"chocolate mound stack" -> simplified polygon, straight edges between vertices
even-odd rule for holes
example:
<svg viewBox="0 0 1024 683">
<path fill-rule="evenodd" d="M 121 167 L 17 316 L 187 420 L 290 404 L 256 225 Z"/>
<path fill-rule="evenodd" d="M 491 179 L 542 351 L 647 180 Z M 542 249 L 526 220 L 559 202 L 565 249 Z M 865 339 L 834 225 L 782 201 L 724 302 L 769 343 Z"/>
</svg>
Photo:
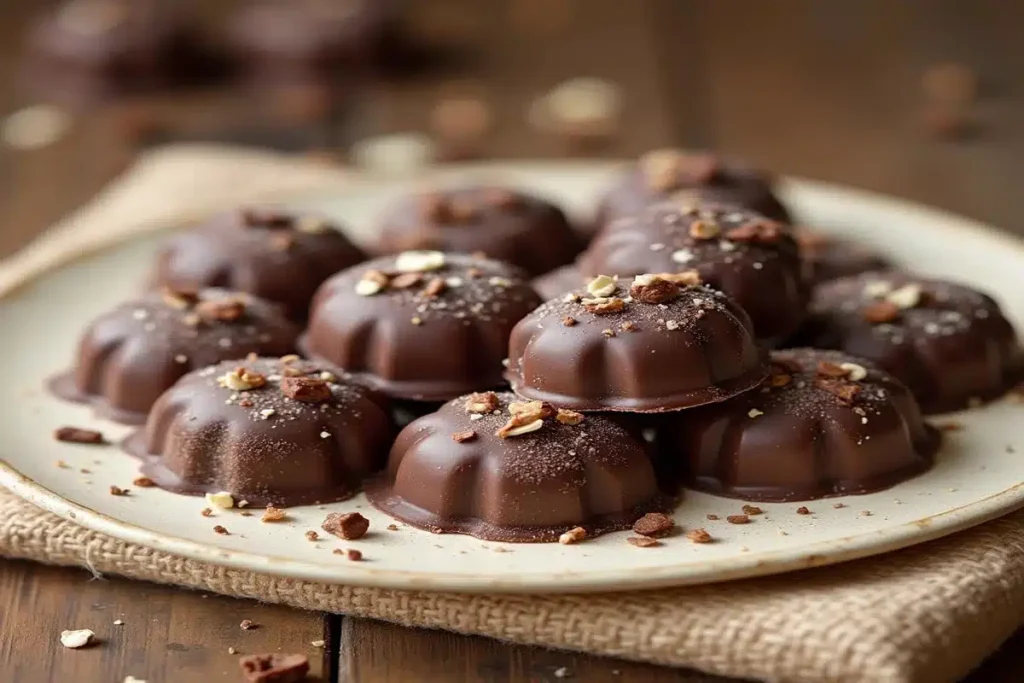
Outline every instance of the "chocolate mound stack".
<svg viewBox="0 0 1024 683">
<path fill-rule="evenodd" d="M 330 276 L 363 260 L 364 254 L 346 238 L 339 228 L 320 216 L 293 214 L 276 209 L 251 208 L 222 214 L 171 239 L 157 257 L 151 281 L 157 287 L 193 288 L 210 286 L 225 287 L 247 292 L 282 305 L 293 320 L 305 321 L 312 297 L 319 286 Z"/>
<path fill-rule="evenodd" d="M 368 486 L 368 497 L 375 507 L 412 525 L 438 533 L 447 532 L 465 533 L 488 540 L 523 542 L 554 541 L 573 528 L 583 527 L 587 536 L 628 528 L 646 512 L 665 509 L 667 500 L 660 495 L 644 441 L 607 417 L 556 409 L 542 402 L 525 402 L 510 393 L 485 392 L 460 397 L 406 427 L 393 445 L 386 474 Z"/>
<path fill-rule="evenodd" d="M 284 506 L 324 502 L 350 497 L 360 489 L 362 479 L 382 465 L 394 430 L 389 415 L 369 391 L 353 383 L 325 365 L 300 360 L 295 356 L 274 359 L 252 357 L 242 361 L 228 361 L 198 370 L 183 377 L 155 403 L 145 427 L 127 440 L 125 450 L 144 460 L 143 472 L 165 489 L 192 495 L 226 491 L 237 501 Z"/>
<path fill-rule="evenodd" d="M 581 245 L 562 211 L 548 202 L 521 192 L 498 187 L 472 187 L 410 196 L 397 203 L 382 219 L 378 251 L 382 253 L 429 249 L 449 252 L 476 253 L 520 267 L 531 275 L 540 275 L 571 261 L 579 251 Z"/>
<path fill-rule="evenodd" d="M 61 398 L 93 404 L 99 413 L 114 420 L 131 424 L 142 424 L 150 408 L 160 395 L 186 373 L 223 360 L 243 357 L 249 353 L 283 355 L 294 351 L 298 331 L 273 304 L 246 294 L 219 289 L 187 290 L 165 289 L 125 303 L 94 321 L 80 338 L 74 370 L 51 381 L 51 390 Z"/>
<path fill-rule="evenodd" d="M 925 424 L 914 399 L 906 387 L 870 363 L 842 353 L 806 349 L 773 352 L 770 375 L 759 388 L 727 401 L 679 413 L 664 423 L 658 435 L 662 461 L 679 468 L 689 485 L 699 490 L 741 498 L 766 501 L 808 500 L 825 496 L 861 493 L 887 488 L 927 469 L 940 442 L 938 431 Z"/>
</svg>

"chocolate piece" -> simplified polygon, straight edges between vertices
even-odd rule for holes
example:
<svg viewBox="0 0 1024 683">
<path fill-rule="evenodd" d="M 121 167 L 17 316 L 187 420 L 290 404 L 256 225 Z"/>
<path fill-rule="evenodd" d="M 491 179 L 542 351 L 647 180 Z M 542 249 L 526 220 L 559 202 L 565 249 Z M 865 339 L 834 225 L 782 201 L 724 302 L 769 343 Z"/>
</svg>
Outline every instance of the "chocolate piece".
<svg viewBox="0 0 1024 683">
<path fill-rule="evenodd" d="M 881 270 L 889 268 L 890 264 L 884 257 L 869 246 L 837 238 L 800 227 L 795 233 L 806 277 L 810 283 L 816 284 L 873 270 Z"/>
<path fill-rule="evenodd" d="M 322 529 L 334 535 L 347 540 L 355 540 L 364 536 L 369 528 L 369 520 L 357 512 L 353 513 L 329 513 L 322 525 Z"/>
<path fill-rule="evenodd" d="M 404 428 L 391 450 L 387 474 L 367 485 L 368 498 L 375 507 L 414 526 L 438 533 L 463 533 L 490 540 L 520 542 L 555 542 L 562 534 L 579 526 L 587 538 L 609 531 L 627 529 L 647 512 L 666 510 L 670 501 L 659 494 L 644 441 L 616 422 L 597 414 L 576 425 L 562 424 L 553 417 L 543 418 L 541 428 L 506 439 L 497 435 L 512 415 L 508 407 L 521 399 L 507 392 L 498 394 L 497 414 L 466 412 L 466 397 L 457 398 Z M 451 433 L 474 430 L 479 438 L 467 443 L 454 443 Z"/>
<path fill-rule="evenodd" d="M 93 322 L 80 338 L 74 370 L 50 380 L 50 391 L 67 400 L 91 403 L 102 416 L 128 424 L 142 424 L 150 408 L 162 393 L 188 372 L 230 358 L 241 358 L 250 353 L 285 354 L 294 350 L 298 330 L 281 314 L 277 306 L 252 296 L 219 289 L 206 289 L 199 292 L 195 306 L 174 292 L 154 292 L 121 305 Z M 195 312 L 199 307 L 212 302 L 237 302 L 244 306 L 243 314 L 235 320 L 204 320 Z"/>
<path fill-rule="evenodd" d="M 939 433 L 924 423 L 915 400 L 905 386 L 867 361 L 837 352 L 803 349 L 772 352 L 773 375 L 786 371 L 793 380 L 781 385 L 766 379 L 759 390 L 748 392 L 724 402 L 674 414 L 673 419 L 663 421 L 658 431 L 659 462 L 684 473 L 689 486 L 707 492 L 752 500 L 775 501 L 804 500 L 874 491 L 889 487 L 927 470 L 940 443 Z M 845 386 L 857 389 L 849 400 L 822 386 L 822 380 L 833 386 Z M 845 377 L 822 376 L 822 363 L 845 369 Z M 761 510 L 744 506 L 745 517 Z"/>
<path fill-rule="evenodd" d="M 1024 355 L 1015 331 L 992 298 L 967 286 L 936 280 L 928 280 L 897 272 L 871 272 L 822 284 L 817 288 L 805 335 L 815 347 L 838 349 L 873 361 L 906 385 L 917 399 L 926 415 L 965 408 L 977 401 L 991 399 L 1002 395 L 1019 375 Z"/>
<path fill-rule="evenodd" d="M 502 386 L 502 361 L 507 355 L 509 333 L 516 322 L 541 303 L 521 271 L 496 261 L 464 255 L 435 252 L 405 252 L 395 257 L 381 258 L 340 273 L 324 284 L 315 297 L 310 323 L 301 344 L 311 357 L 318 357 L 351 373 L 354 377 L 392 397 L 424 401 L 443 401 L 467 392 Z M 392 284 L 409 272 L 446 280 L 446 288 L 433 297 L 415 287 L 397 289 Z M 367 287 L 367 274 L 387 273 L 390 284 L 380 287 L 376 279 Z"/>
<path fill-rule="evenodd" d="M 361 262 L 365 258 L 362 252 L 347 239 L 338 227 L 319 216 L 293 214 L 270 208 L 250 208 L 223 214 L 172 238 L 158 255 L 150 281 L 154 287 L 168 286 L 177 288 L 213 286 L 228 287 L 253 294 L 283 305 L 289 317 L 300 322 L 306 318 L 311 298 L 319 285 L 336 272 Z M 281 239 L 287 237 L 287 247 Z"/>
<path fill-rule="evenodd" d="M 409 196 L 396 204 L 381 220 L 380 237 L 377 249 L 381 254 L 420 249 L 435 249 L 443 251 L 485 254 L 489 257 L 521 267 L 531 275 L 539 275 L 571 261 L 582 247 L 561 210 L 543 199 L 509 189 L 489 187 L 471 187 Z"/>
<path fill-rule="evenodd" d="M 101 445 L 106 443 L 103 435 L 100 431 L 68 426 L 57 428 L 54 433 L 54 438 L 58 441 L 72 443 L 95 445 Z"/>
<path fill-rule="evenodd" d="M 270 653 L 242 656 L 239 660 L 239 666 L 247 683 L 299 683 L 306 680 L 309 670 L 308 658 L 304 655 L 298 654 L 286 654 Z"/>
<path fill-rule="evenodd" d="M 738 160 L 719 157 L 711 153 L 686 151 L 675 149 L 663 149 L 647 153 L 619 176 L 601 199 L 594 227 L 600 230 L 617 219 L 638 214 L 651 205 L 667 200 L 676 204 L 699 201 L 737 206 L 786 223 L 790 221 L 789 213 L 773 192 L 771 176 Z"/>
<path fill-rule="evenodd" d="M 549 301 L 522 320 L 511 333 L 507 376 L 517 394 L 579 411 L 609 410 L 635 412 L 663 412 L 718 401 L 756 386 L 768 371 L 763 355 L 755 342 L 749 317 L 736 303 L 720 292 L 701 286 L 678 286 L 678 296 L 662 303 L 643 303 L 634 297 L 627 304 L 629 281 L 622 282 L 614 297 L 594 299 L 581 292 Z M 613 298 L 621 302 L 621 310 L 598 313 Z M 568 328 L 560 322 L 570 316 L 579 322 Z M 644 275 L 637 279 L 648 283 L 657 276 Z M 610 328 L 627 329 L 617 334 Z"/>
<path fill-rule="evenodd" d="M 371 392 L 344 379 L 338 371 L 316 363 L 262 358 L 253 360 L 228 361 L 192 372 L 181 379 L 155 403 L 145 427 L 127 439 L 124 450 L 143 460 L 142 471 L 162 488 L 190 495 L 227 491 L 237 500 L 247 500 L 250 504 L 281 507 L 343 499 L 358 492 L 363 478 L 381 466 L 394 430 L 389 415 Z M 286 369 L 299 373 L 298 378 L 321 381 L 325 377 L 331 395 L 327 400 L 312 403 L 290 398 L 281 389 Z M 266 376 L 266 385 L 246 391 L 232 390 L 223 379 L 240 365 L 249 372 Z"/>
<path fill-rule="evenodd" d="M 583 275 L 609 274 L 630 277 L 639 273 L 659 273 L 695 270 L 705 284 L 728 294 L 749 314 L 759 340 L 773 344 L 792 335 L 805 317 L 809 291 L 803 277 L 796 242 L 781 225 L 749 211 L 723 206 L 696 203 L 683 206 L 677 203 L 663 202 L 646 208 L 635 216 L 621 219 L 601 233 L 577 262 Z"/>
</svg>

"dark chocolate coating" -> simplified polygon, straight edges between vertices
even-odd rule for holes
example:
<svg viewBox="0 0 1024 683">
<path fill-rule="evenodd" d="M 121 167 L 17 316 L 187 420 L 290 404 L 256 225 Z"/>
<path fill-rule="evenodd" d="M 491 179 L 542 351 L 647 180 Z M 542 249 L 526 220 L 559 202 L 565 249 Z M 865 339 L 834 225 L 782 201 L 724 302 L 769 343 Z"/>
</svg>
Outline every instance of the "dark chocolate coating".
<svg viewBox="0 0 1024 683">
<path fill-rule="evenodd" d="M 772 345 L 792 335 L 804 320 L 810 292 L 804 279 L 797 245 L 793 237 L 777 223 L 768 223 L 779 228 L 777 238 L 760 241 L 741 241 L 730 237 L 731 230 L 753 223 L 764 223 L 767 219 L 749 211 L 717 205 L 663 202 L 648 207 L 635 216 L 621 219 L 609 225 L 579 258 L 578 264 L 583 276 L 610 275 L 631 276 L 642 273 L 678 272 L 693 269 L 699 273 L 705 283 L 726 293 L 745 309 L 753 322 L 758 339 Z M 718 233 L 709 239 L 691 236 L 691 229 L 697 224 L 717 226 Z"/>
<path fill-rule="evenodd" d="M 293 320 L 302 321 L 307 317 L 311 300 L 318 287 L 330 276 L 365 259 L 365 255 L 336 226 L 319 216 L 294 214 L 274 209 L 251 208 L 224 213 L 172 238 L 158 254 L 150 282 L 153 286 L 190 287 L 218 286 L 244 291 L 282 305 Z"/>
<path fill-rule="evenodd" d="M 355 291 L 366 274 L 375 271 L 394 276 L 404 255 L 376 259 L 345 271 L 328 280 L 317 293 L 301 347 L 310 357 L 321 358 L 390 397 L 423 401 L 444 401 L 468 392 L 503 387 L 502 361 L 507 355 L 509 334 L 515 323 L 541 303 L 522 271 L 497 261 L 460 254 L 421 252 L 443 258 L 442 267 L 422 272 L 422 281 L 401 290 L 389 285 L 376 294 L 362 295 Z M 426 290 L 434 278 L 446 282 L 444 290 L 432 298 Z"/>
<path fill-rule="evenodd" d="M 891 271 L 867 273 L 826 283 L 816 288 L 806 335 L 813 345 L 822 348 L 835 348 L 872 361 L 904 383 L 917 398 L 926 415 L 965 408 L 975 401 L 991 399 L 1002 395 L 1019 376 L 1023 355 L 1016 332 L 990 296 L 965 286 Z M 921 292 L 910 306 L 913 297 L 898 306 L 898 312 L 892 320 L 869 321 L 872 311 L 892 300 L 900 302 L 907 285 Z"/>
<path fill-rule="evenodd" d="M 810 500 L 827 496 L 865 493 L 887 488 L 929 469 L 940 442 L 939 432 L 925 423 L 914 398 L 905 386 L 867 361 L 838 352 L 805 349 L 772 352 L 772 375 L 757 389 L 723 402 L 666 416 L 657 434 L 662 461 L 673 461 L 685 471 L 687 483 L 695 489 L 717 494 L 760 501 Z M 856 374 L 839 380 L 821 376 L 817 370 L 821 361 L 837 365 L 851 363 L 866 375 L 855 381 Z M 854 393 L 848 401 L 824 387 Z"/>
<path fill-rule="evenodd" d="M 366 485 L 368 498 L 375 507 L 409 524 L 438 533 L 462 533 L 489 540 L 517 542 L 551 542 L 576 525 L 584 527 L 590 536 L 628 528 L 645 512 L 667 509 L 671 501 L 659 493 L 645 443 L 611 419 L 590 414 L 578 425 L 561 424 L 554 418 L 546 418 L 540 430 L 503 439 L 495 434 L 509 419 L 508 404 L 522 400 L 510 393 L 500 393 L 498 414 L 485 414 L 475 419 L 466 409 L 466 396 L 452 400 L 433 413 L 417 419 L 401 432 L 391 450 L 386 475 Z M 460 444 L 451 435 L 471 430 L 476 436 Z"/>
<path fill-rule="evenodd" d="M 398 3 L 392 0 L 251 0 L 238 10 L 228 27 L 228 42 L 234 52 L 249 68 L 265 72 L 309 71 L 327 73 L 339 68 L 372 68 L 385 51 L 398 23 Z"/>
<path fill-rule="evenodd" d="M 38 68 L 44 68 L 67 78 L 68 71 L 117 83 L 122 86 L 137 87 L 176 80 L 183 65 L 194 56 L 196 39 L 189 28 L 186 2 L 168 2 L 160 0 L 68 0 L 41 18 L 29 35 L 29 47 Z"/>
<path fill-rule="evenodd" d="M 459 189 L 410 195 L 396 203 L 381 219 L 380 234 L 377 250 L 381 253 L 391 253 L 414 249 L 434 249 L 453 252 L 477 253 L 521 267 L 531 275 L 540 275 L 569 262 L 577 255 L 582 245 L 561 209 L 542 199 L 510 189 L 489 187 L 471 187 Z"/>
<path fill-rule="evenodd" d="M 91 403 L 102 416 L 128 424 L 142 424 L 150 408 L 160 395 L 186 373 L 226 359 L 243 357 L 250 353 L 281 355 L 294 352 L 298 329 L 285 318 L 277 306 L 248 295 L 216 289 L 205 289 L 199 295 L 202 301 L 240 300 L 245 302 L 244 313 L 235 321 L 201 320 L 193 306 L 181 307 L 159 292 L 149 293 L 140 299 L 124 303 L 91 323 L 80 338 L 74 370 L 51 380 L 51 390 L 63 399 Z"/>
<path fill-rule="evenodd" d="M 547 299 L 555 298 L 577 289 L 586 284 L 588 279 L 581 274 L 577 265 L 573 263 L 561 267 L 533 279 L 532 286 L 542 298 Z"/>
<path fill-rule="evenodd" d="M 882 270 L 890 268 L 890 262 L 870 246 L 822 234 L 803 228 L 798 228 L 795 234 L 804 266 L 806 278 L 812 285 L 873 270 Z"/>
<path fill-rule="evenodd" d="M 600 314 L 589 312 L 583 303 L 568 297 L 551 299 L 517 324 L 511 334 L 507 376 L 516 394 L 574 410 L 597 411 L 658 412 L 676 410 L 722 400 L 758 385 L 767 370 L 765 359 L 754 338 L 750 319 L 735 302 L 716 290 L 697 286 L 681 288 L 677 297 L 668 303 L 652 304 L 631 300 L 619 312 Z M 629 294 L 627 281 L 613 296 L 625 297 Z"/>
<path fill-rule="evenodd" d="M 350 497 L 360 490 L 362 479 L 382 466 L 395 429 L 386 410 L 371 392 L 324 365 L 298 360 L 285 363 L 277 358 L 228 361 L 189 373 L 162 395 L 153 407 L 146 425 L 126 440 L 124 450 L 144 460 L 142 471 L 164 489 L 192 495 L 225 491 L 254 505 L 288 506 L 332 501 Z M 281 390 L 282 373 L 328 380 L 329 397 L 315 403 L 291 399 Z M 266 377 L 266 385 L 246 391 L 230 389 L 217 379 L 241 366 Z"/>
<path fill-rule="evenodd" d="M 773 178 L 769 173 L 757 169 L 739 160 L 721 157 L 707 152 L 662 149 L 647 153 L 620 174 L 601 199 L 593 227 L 599 231 L 606 225 L 618 218 L 635 215 L 650 205 L 666 200 L 704 201 L 742 207 L 779 221 L 790 223 L 790 214 L 773 192 Z"/>
</svg>

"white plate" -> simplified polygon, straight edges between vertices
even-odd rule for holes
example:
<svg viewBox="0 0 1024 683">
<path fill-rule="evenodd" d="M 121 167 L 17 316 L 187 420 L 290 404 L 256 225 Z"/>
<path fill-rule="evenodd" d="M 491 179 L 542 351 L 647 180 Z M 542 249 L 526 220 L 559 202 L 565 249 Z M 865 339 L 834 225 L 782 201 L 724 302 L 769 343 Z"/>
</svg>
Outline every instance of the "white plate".
<svg viewBox="0 0 1024 683">
<path fill-rule="evenodd" d="M 723 517 L 740 512 L 737 501 L 690 493 L 674 516 L 683 528 L 706 527 L 719 542 L 700 546 L 678 536 L 653 549 L 632 548 L 621 532 L 573 546 L 497 544 L 455 535 L 434 535 L 401 525 L 398 531 L 385 530 L 391 520 L 370 508 L 362 497 L 334 505 L 293 509 L 288 524 L 267 524 L 228 510 L 208 519 L 199 515 L 206 502 L 153 489 L 133 489 L 136 462 L 116 449 L 55 443 L 50 434 L 59 425 L 98 426 L 115 440 L 128 430 L 93 419 L 86 408 L 55 401 L 42 388 L 43 379 L 67 365 L 80 330 L 91 318 L 128 296 L 145 271 L 159 238 L 150 237 L 123 244 L 52 270 L 0 300 L 0 359 L 4 380 L 0 385 L 1 483 L 50 511 L 117 538 L 213 563 L 302 579 L 397 588 L 485 592 L 554 592 L 616 590 L 705 582 L 787 571 L 881 553 L 932 539 L 1002 515 L 1024 504 L 1024 436 L 1019 428 L 1024 406 L 1003 402 L 949 418 L 961 421 L 967 429 L 950 435 L 933 471 L 883 493 L 808 503 L 812 515 L 796 515 L 797 504 L 762 505 L 766 512 L 744 527 L 705 519 L 709 512 Z M 894 258 L 922 272 L 940 274 L 979 285 L 997 295 L 1019 326 L 1024 318 L 1024 247 L 1020 242 L 966 220 L 892 199 L 805 181 L 789 181 L 784 196 L 806 223 L 873 241 Z M 448 172 L 463 177 L 497 177 L 535 189 L 575 209 L 584 209 L 607 177 L 608 165 L 549 163 L 464 168 Z M 295 201 L 296 205 L 330 210 L 365 236 L 372 217 L 404 183 L 365 180 L 340 197 Z M 303 531 L 317 528 L 327 511 L 359 510 L 371 519 L 371 533 L 355 544 L 325 535 L 316 544 L 305 539 Z M 367 560 L 353 563 L 330 550 L 358 546 Z M 110 496 L 109 485 L 133 488 L 129 497 Z M 232 535 L 220 536 L 211 530 L 216 523 L 226 526 Z M 57 468 L 58 459 L 73 467 Z"/>
</svg>

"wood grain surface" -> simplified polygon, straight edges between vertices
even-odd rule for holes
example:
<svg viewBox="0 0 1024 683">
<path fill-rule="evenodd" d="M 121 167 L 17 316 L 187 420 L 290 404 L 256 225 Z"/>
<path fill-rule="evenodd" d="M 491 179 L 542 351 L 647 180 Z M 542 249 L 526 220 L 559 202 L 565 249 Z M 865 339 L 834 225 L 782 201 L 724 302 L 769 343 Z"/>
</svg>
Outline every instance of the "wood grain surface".
<svg viewBox="0 0 1024 683">
<path fill-rule="evenodd" d="M 863 0 L 859 2 L 693 0 L 432 0 L 409 4 L 410 34 L 444 58 L 419 75 L 348 82 L 334 90 L 309 86 L 272 94 L 238 82 L 224 82 L 188 92 L 164 93 L 76 108 L 67 135 L 40 150 L 17 150 L 0 143 L 0 257 L 10 254 L 54 221 L 79 206 L 124 169 L 143 145 L 180 140 L 210 140 L 262 144 L 297 153 L 313 150 L 344 156 L 346 145 L 365 136 L 429 128 L 433 104 L 456 87 L 482 96 L 493 111 L 494 127 L 476 151 L 484 157 L 556 157 L 581 151 L 530 127 L 525 113 L 534 98 L 569 77 L 596 76 L 618 84 L 625 97 L 621 125 L 604 146 L 585 153 L 622 157 L 669 144 L 718 148 L 781 172 L 835 181 L 919 200 L 1024 234 L 1024 194 L 1018 189 L 1024 168 L 1024 46 L 1024 4 L 1000 0 Z M 538 681 L 573 680 L 641 683 L 725 681 L 702 674 L 547 650 L 282 608 L 19 562 L 0 561 L 0 682 L 122 682 L 128 675 L 154 683 L 239 681 L 236 657 L 227 651 L 300 652 L 309 655 L 318 680 L 377 683 L 413 681 Z M 956 140 L 934 138 L 922 124 L 922 75 L 931 65 L 951 61 L 967 65 L 979 76 L 981 96 L 966 111 L 975 126 L 971 135 Z M 19 82 L 25 25 L 43 5 L 35 0 L 4 0 L 0 25 L 0 118 L 40 100 Z M 1024 634 L 1018 634 L 969 679 L 973 683 L 1024 680 Z M 62 629 L 92 628 L 102 641 L 87 650 L 67 651 L 57 640 Z M 202 2 L 202 21 L 215 28 L 237 2 Z M 327 97 L 323 108 L 299 107 L 311 97 Z M 260 625 L 251 631 L 238 628 L 244 618 Z"/>
</svg>

